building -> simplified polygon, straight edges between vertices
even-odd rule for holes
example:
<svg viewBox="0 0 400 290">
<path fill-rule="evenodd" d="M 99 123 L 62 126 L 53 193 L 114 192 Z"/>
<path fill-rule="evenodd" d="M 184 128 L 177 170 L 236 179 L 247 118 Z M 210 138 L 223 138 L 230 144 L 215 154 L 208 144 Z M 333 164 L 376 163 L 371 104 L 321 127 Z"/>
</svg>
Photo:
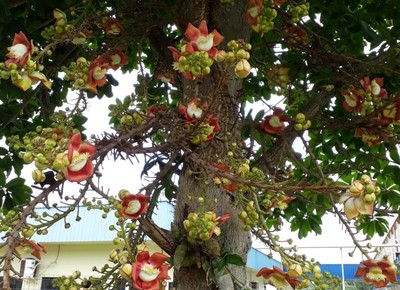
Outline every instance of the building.
<svg viewBox="0 0 400 290">
<path fill-rule="evenodd" d="M 30 255 L 24 257 L 20 264 L 15 264 L 16 269 L 21 268 L 24 278 L 20 280 L 13 279 L 12 289 L 35 290 L 48 290 L 59 289 L 52 286 L 52 279 L 64 275 L 70 275 L 76 270 L 81 271 L 82 277 L 95 276 L 99 274 L 93 271 L 93 267 L 100 269 L 106 263 L 111 264 L 108 258 L 110 251 L 116 248 L 111 241 L 116 237 L 116 231 L 109 231 L 109 226 L 115 224 L 116 219 L 111 211 L 106 218 L 102 216 L 104 212 L 96 209 L 89 210 L 85 207 L 80 207 L 68 216 L 65 222 L 70 224 L 69 228 L 65 229 L 65 224 L 61 221 L 51 227 L 46 235 L 35 235 L 31 239 L 45 245 L 48 251 L 47 255 L 42 253 L 40 262 Z M 263 267 L 281 266 L 279 262 L 269 258 L 262 252 L 252 248 L 248 254 L 247 263 L 247 270 L 248 280 L 252 289 L 269 289 L 264 283 L 263 278 L 255 277 L 258 270 Z M 156 225 L 169 230 L 173 215 L 173 208 L 168 202 L 160 202 L 153 216 Z M 38 215 L 42 215 L 45 210 L 50 217 L 58 211 L 59 215 L 65 208 L 60 207 L 50 209 L 40 208 L 36 211 Z M 148 239 L 146 245 L 150 253 L 161 250 Z M 170 270 L 170 277 L 172 277 L 172 270 Z"/>
</svg>

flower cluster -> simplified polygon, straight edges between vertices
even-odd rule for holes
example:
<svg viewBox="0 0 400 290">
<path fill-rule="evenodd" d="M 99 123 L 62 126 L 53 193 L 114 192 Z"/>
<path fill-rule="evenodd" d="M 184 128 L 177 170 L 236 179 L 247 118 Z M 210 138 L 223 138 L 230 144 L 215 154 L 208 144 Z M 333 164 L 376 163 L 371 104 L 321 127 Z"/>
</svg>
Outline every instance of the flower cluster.
<svg viewBox="0 0 400 290">
<path fill-rule="evenodd" d="M 71 62 L 68 67 L 64 67 L 61 69 L 66 73 L 64 79 L 72 82 L 72 89 L 78 89 L 87 90 L 95 94 L 98 94 L 97 87 L 103 87 L 107 82 L 107 71 L 111 68 L 115 70 L 127 64 L 128 63 L 127 56 L 123 52 L 118 49 L 113 49 L 102 55 L 97 56 L 95 60 L 91 61 L 87 61 L 84 57 L 79 57 L 75 62 Z"/>
<path fill-rule="evenodd" d="M 203 213 L 197 213 L 191 212 L 183 223 L 185 230 L 189 233 L 187 238 L 190 243 L 195 243 L 196 240 L 206 241 L 212 238 L 213 235 L 220 236 L 221 230 L 218 224 L 227 220 L 230 218 L 230 213 L 225 214 L 221 216 L 217 217 L 215 212 L 210 211 Z"/>
<path fill-rule="evenodd" d="M 136 194 L 132 194 L 127 190 L 123 189 L 119 191 L 118 195 L 121 201 L 120 205 L 117 205 L 119 213 L 122 217 L 127 218 L 134 220 L 138 219 L 142 215 L 147 211 L 148 205 L 148 196 L 140 193 Z"/>
<path fill-rule="evenodd" d="M 72 182 L 79 182 L 85 180 L 93 175 L 94 167 L 90 157 L 95 153 L 96 149 L 94 146 L 88 143 L 82 143 L 81 134 L 77 133 L 73 134 L 71 130 L 62 130 L 59 128 L 43 128 L 39 125 L 34 132 L 28 132 L 20 141 L 17 135 L 7 138 L 8 145 L 19 152 L 19 156 L 24 162 L 28 164 L 33 162 L 36 168 L 32 173 L 32 177 L 36 183 L 43 183 L 49 175 L 47 171 L 45 174 L 44 170 L 49 169 L 56 171 L 56 177 L 59 179 L 65 178 Z M 50 176 L 54 179 L 54 173 Z"/>
<path fill-rule="evenodd" d="M 247 231 L 251 230 L 251 228 L 257 225 L 259 220 L 259 215 L 256 210 L 254 201 L 250 200 L 245 206 L 243 210 L 242 210 L 238 213 L 239 217 L 243 223 L 243 230 Z"/>
<path fill-rule="evenodd" d="M 246 13 L 246 18 L 252 29 L 258 33 L 262 34 L 266 33 L 270 31 L 274 28 L 274 24 L 273 20 L 277 17 L 277 12 L 274 8 L 264 5 L 262 0 L 249 0 L 249 7 Z"/>
<path fill-rule="evenodd" d="M 303 17 L 308 16 L 309 12 L 310 4 L 307 2 L 305 2 L 299 5 L 290 7 L 289 12 L 289 13 L 291 16 L 291 22 L 298 22 Z"/>
<path fill-rule="evenodd" d="M 225 177 L 221 177 L 216 174 L 213 174 L 213 181 L 215 185 L 218 185 L 230 192 L 235 192 L 236 188 L 236 186 L 232 181 Z M 211 165 L 220 171 L 227 174 L 232 174 L 231 168 L 225 163 L 214 163 Z"/>
<path fill-rule="evenodd" d="M 206 110 L 208 106 L 207 102 L 203 102 L 200 106 L 198 99 L 194 99 L 189 102 L 187 106 L 180 104 L 178 108 L 180 115 L 186 120 L 186 124 L 192 126 L 196 126 L 196 135 L 190 140 L 194 144 L 199 144 L 200 142 L 204 142 L 211 141 L 215 136 L 221 129 L 218 121 L 218 117 L 211 114 L 204 115 L 204 111 Z"/>
<path fill-rule="evenodd" d="M 306 119 L 305 115 L 302 113 L 298 113 L 295 118 L 295 122 L 296 122 L 294 127 L 296 131 L 301 131 L 309 129 L 311 125 L 311 121 Z"/>
<path fill-rule="evenodd" d="M 6 55 L 8 59 L 4 62 L 0 62 L 0 79 L 10 79 L 13 84 L 24 91 L 28 90 L 33 85 L 40 82 L 47 88 L 50 89 L 52 84 L 41 71 L 45 68 L 32 58 L 33 53 L 37 52 L 37 48 L 34 47 L 33 42 L 28 40 L 26 36 L 22 31 L 17 34 L 15 34 L 13 41 L 12 46 L 8 48 L 9 51 Z"/>
<path fill-rule="evenodd" d="M 267 73 L 267 77 L 269 82 L 272 86 L 277 86 L 283 89 L 285 89 L 290 81 L 290 79 L 288 75 L 289 68 L 280 66 L 281 65 L 274 64 L 271 68 Z"/>
<path fill-rule="evenodd" d="M 339 202 L 344 204 L 344 211 L 348 219 L 354 218 L 360 215 L 372 215 L 373 212 L 374 202 L 376 199 L 376 195 L 380 194 L 380 188 L 376 185 L 376 181 L 374 181 L 367 175 L 362 175 L 360 180 L 354 180 L 351 185 L 348 192 L 347 192 L 340 197 Z"/>
<path fill-rule="evenodd" d="M 372 147 L 388 140 L 393 126 L 400 121 L 400 100 L 396 98 L 392 100 L 388 98 L 388 93 L 384 87 L 383 89 L 383 78 L 378 78 L 371 79 L 367 76 L 360 80 L 362 88 L 358 89 L 351 85 L 345 90 L 340 91 L 345 99 L 343 105 L 345 110 L 354 114 L 364 117 L 371 117 L 368 122 L 361 127 L 356 128 L 355 136 L 361 137 L 362 141 Z"/>
<path fill-rule="evenodd" d="M 104 30 L 108 36 L 113 35 L 119 35 L 124 32 L 124 28 L 123 27 L 116 18 L 112 17 L 103 17 L 101 20 L 101 25 Z"/>
<path fill-rule="evenodd" d="M 397 281 L 397 268 L 392 262 L 385 258 L 382 260 L 377 261 L 373 260 L 366 260 L 361 262 L 355 273 L 355 277 L 362 277 L 364 281 L 368 284 L 372 284 L 374 287 L 378 288 L 385 287 L 389 282 L 393 283 Z"/>
<path fill-rule="evenodd" d="M 209 33 L 206 21 L 202 20 L 197 28 L 190 23 L 188 25 L 185 34 L 189 42 L 183 44 L 180 50 L 179 50 L 174 47 L 167 47 L 171 50 L 174 60 L 173 68 L 183 74 L 185 78 L 193 80 L 194 79 L 203 77 L 210 73 L 214 58 L 218 51 L 217 46 L 223 41 L 223 36 L 215 29 Z"/>
<path fill-rule="evenodd" d="M 265 268 L 260 269 L 258 273 L 255 275 L 258 277 L 263 276 L 266 281 L 269 284 L 279 289 L 295 289 L 296 287 L 300 282 L 300 281 L 295 278 L 291 277 L 288 273 L 275 266 L 274 265 L 272 269 L 264 267 Z"/>
<path fill-rule="evenodd" d="M 288 121 L 288 119 L 284 114 L 283 110 L 279 108 L 275 108 L 272 115 L 270 115 L 266 116 L 261 124 L 261 128 L 266 132 L 269 134 L 275 134 L 283 131 L 285 127 L 285 126 L 284 122 Z"/>
</svg>

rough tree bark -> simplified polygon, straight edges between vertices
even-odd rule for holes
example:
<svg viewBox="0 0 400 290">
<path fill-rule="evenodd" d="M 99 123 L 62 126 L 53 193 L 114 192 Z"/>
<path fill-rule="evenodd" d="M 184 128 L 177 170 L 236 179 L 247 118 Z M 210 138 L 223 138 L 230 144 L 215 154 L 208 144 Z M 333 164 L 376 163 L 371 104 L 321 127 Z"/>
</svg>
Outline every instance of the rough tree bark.
<svg viewBox="0 0 400 290">
<path fill-rule="evenodd" d="M 183 95 L 189 100 L 196 97 L 209 102 L 209 113 L 219 116 L 219 122 L 221 126 L 221 131 L 213 142 L 193 149 L 202 160 L 211 164 L 219 158 L 223 158 L 228 153 L 228 146 L 234 142 L 241 144 L 240 123 L 238 122 L 240 93 L 243 81 L 230 74 L 227 79 L 222 81 L 223 85 L 221 87 L 221 72 L 214 67 L 210 75 L 203 79 L 192 81 L 182 80 Z M 217 217 L 231 211 L 231 219 L 221 225 L 222 233 L 218 240 L 221 249 L 241 256 L 245 262 L 251 243 L 250 234 L 242 230 L 243 225 L 236 213 L 232 211 L 233 198 L 230 194 L 218 187 L 211 185 L 205 186 L 204 180 L 198 180 L 188 171 L 197 169 L 186 163 L 180 176 L 179 187 L 177 197 L 174 222 L 177 227 L 182 227 L 182 222 L 187 216 L 188 212 L 196 212 L 199 208 L 199 202 L 194 197 L 200 197 L 205 191 L 208 200 L 218 199 L 215 210 Z M 202 19 L 206 19 L 210 30 L 215 28 L 225 37 L 224 46 L 230 40 L 249 40 L 251 31 L 244 17 L 249 1 L 235 1 L 235 5 L 222 5 L 217 1 L 182 1 L 181 12 L 182 18 L 186 24 L 190 22 L 197 25 Z M 217 283 L 213 283 L 204 270 L 195 266 L 190 267 L 183 267 L 175 271 L 174 279 L 176 289 L 180 290 L 191 289 L 237 289 L 241 285 L 246 284 L 246 276 L 245 267 L 233 266 L 228 269 L 232 275 L 224 275 L 216 273 L 223 276 L 217 279 Z"/>
</svg>

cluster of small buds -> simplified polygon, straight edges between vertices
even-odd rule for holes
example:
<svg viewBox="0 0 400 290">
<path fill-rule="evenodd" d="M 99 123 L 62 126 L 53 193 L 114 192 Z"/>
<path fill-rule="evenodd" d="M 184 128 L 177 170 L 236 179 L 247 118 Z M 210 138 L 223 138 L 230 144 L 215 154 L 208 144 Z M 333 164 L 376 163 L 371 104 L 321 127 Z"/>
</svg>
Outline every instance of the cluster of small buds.
<svg viewBox="0 0 400 290">
<path fill-rule="evenodd" d="M 12 227 L 9 226 L 15 221 L 15 220 L 18 216 L 17 212 L 14 210 L 10 210 L 6 213 L 0 212 L 0 232 L 5 232 L 9 231 Z"/>
<path fill-rule="evenodd" d="M 309 129 L 311 125 L 311 121 L 306 119 L 305 115 L 302 113 L 298 113 L 295 118 L 295 123 L 294 127 L 296 131 L 301 131 Z"/>
<path fill-rule="evenodd" d="M 134 110 L 135 111 L 131 111 L 122 113 L 119 119 L 119 124 L 116 124 L 116 129 L 121 133 L 126 133 L 130 131 L 133 128 L 137 127 L 146 123 L 146 120 L 144 114 Z"/>
<path fill-rule="evenodd" d="M 238 213 L 239 217 L 243 223 L 243 230 L 247 231 L 252 230 L 250 229 L 258 224 L 259 216 L 255 207 L 254 201 L 249 201 L 246 205 L 243 210 L 242 210 Z"/>
<path fill-rule="evenodd" d="M 114 249 L 109 253 L 109 261 L 110 261 L 117 264 L 123 265 L 129 262 L 130 258 L 129 256 L 129 252 L 124 250 Z"/>
<path fill-rule="evenodd" d="M 268 211 L 269 211 L 273 208 L 277 208 L 281 210 L 285 210 L 287 207 L 289 202 L 293 200 L 293 198 L 288 196 L 282 191 L 278 192 L 266 192 L 263 197 L 262 204 L 266 209 Z"/>
<path fill-rule="evenodd" d="M 57 8 L 53 10 L 53 16 L 55 20 L 54 24 L 50 26 L 45 28 L 41 33 L 41 36 L 47 40 L 51 40 L 54 37 L 73 30 L 73 26 L 72 25 L 67 23 L 67 18 L 66 13 Z"/>
<path fill-rule="evenodd" d="M 365 174 L 361 176 L 360 180 L 354 180 L 350 186 L 349 190 L 352 196 L 358 198 L 363 196 L 364 201 L 367 203 L 371 203 L 375 202 L 376 198 L 376 196 L 380 194 L 381 191 L 379 186 L 376 183 L 376 181 L 374 181 L 370 178 L 371 177 Z"/>
<path fill-rule="evenodd" d="M 213 64 L 213 60 L 206 51 L 197 51 L 193 53 L 185 56 L 180 57 L 178 62 L 180 67 L 182 67 L 184 72 L 192 74 L 193 78 L 200 78 L 204 76 L 209 74 L 211 71 L 211 65 Z"/>
<path fill-rule="evenodd" d="M 294 6 L 290 7 L 289 12 L 289 13 L 291 16 L 291 22 L 298 22 L 303 17 L 308 16 L 309 12 L 310 4 L 307 2 L 304 3 L 296 6 Z"/>
<path fill-rule="evenodd" d="M 89 80 L 89 69 L 91 65 L 92 62 L 87 60 L 83 57 L 79 57 L 74 63 L 74 61 L 70 63 L 68 67 L 64 66 L 62 68 L 63 72 L 65 72 L 64 80 L 73 82 L 72 87 L 72 89 L 87 89 L 89 85 L 90 87 Z"/>
<path fill-rule="evenodd" d="M 72 275 L 59 277 L 53 281 L 54 285 L 55 286 L 56 286 L 61 290 L 75 290 L 82 289 L 84 280 L 81 277 L 81 272 L 79 271 L 74 271 Z"/>
<path fill-rule="evenodd" d="M 193 212 L 189 213 L 187 219 L 183 221 L 184 228 L 188 233 L 187 238 L 189 242 L 193 244 L 197 241 L 207 241 L 211 239 L 214 235 L 219 236 L 221 232 L 221 228 L 218 225 L 219 223 L 228 220 L 231 214 L 228 214 L 218 217 L 214 211 L 209 211 L 205 212 L 197 213 Z"/>
<path fill-rule="evenodd" d="M 69 163 L 68 159 L 65 153 L 68 148 L 68 144 L 70 139 L 70 135 L 75 132 L 71 129 L 56 127 L 48 127 L 44 128 L 41 126 L 37 126 L 35 131 L 28 132 L 20 141 L 19 136 L 11 136 L 6 140 L 9 147 L 16 151 L 19 151 L 19 157 L 27 164 L 34 163 L 36 169 L 32 171 L 32 176 L 35 182 L 39 183 L 44 181 L 46 177 L 43 170 L 48 169 L 52 169 L 60 173 L 56 176 L 60 179 L 63 178 L 61 172 Z"/>
<path fill-rule="evenodd" d="M 289 67 L 283 67 L 279 65 L 276 64 L 275 63 L 267 73 L 266 75 L 271 86 L 276 86 L 282 89 L 282 90 L 286 89 L 288 84 L 290 81 L 290 79 L 288 75 Z"/>
<path fill-rule="evenodd" d="M 255 30 L 255 31 L 262 34 L 266 33 L 270 31 L 274 28 L 274 19 L 275 19 L 277 15 L 277 11 L 273 8 L 265 6 L 262 11 L 262 15 L 257 18 L 257 24 L 251 27 Z"/>
<path fill-rule="evenodd" d="M 242 78 L 246 78 L 250 74 L 251 66 L 248 61 L 250 57 L 251 44 L 241 41 L 230 40 L 227 46 L 228 48 L 228 52 L 220 51 L 216 54 L 215 59 L 218 62 L 225 61 L 229 64 L 234 64 L 234 71 L 237 77 Z"/>
</svg>

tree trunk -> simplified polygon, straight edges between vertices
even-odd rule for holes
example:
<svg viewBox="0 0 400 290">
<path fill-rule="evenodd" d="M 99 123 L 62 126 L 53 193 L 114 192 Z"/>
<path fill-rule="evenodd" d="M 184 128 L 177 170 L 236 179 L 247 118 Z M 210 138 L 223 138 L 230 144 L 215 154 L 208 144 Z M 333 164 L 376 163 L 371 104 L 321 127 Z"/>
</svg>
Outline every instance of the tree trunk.
<svg viewBox="0 0 400 290">
<path fill-rule="evenodd" d="M 196 97 L 202 100 L 207 100 L 210 105 L 208 113 L 218 116 L 221 130 L 214 141 L 192 148 L 202 161 L 211 164 L 219 159 L 223 160 L 233 143 L 241 144 L 240 123 L 238 121 L 240 92 L 242 88 L 242 80 L 236 78 L 231 69 L 227 79 L 223 81 L 223 85 L 218 87 L 221 79 L 221 73 L 214 64 L 211 74 L 203 79 L 191 81 L 182 80 L 183 95 L 187 97 L 186 102 Z M 181 228 L 189 212 L 199 212 L 200 205 L 197 198 L 205 195 L 207 201 L 217 200 L 214 209 L 218 217 L 230 211 L 232 217 L 227 221 L 220 224 L 222 231 L 217 240 L 222 251 L 240 255 L 245 262 L 251 243 L 250 233 L 243 231 L 243 225 L 238 216 L 237 212 L 232 209 L 235 196 L 212 184 L 206 185 L 205 180 L 191 174 L 191 172 L 197 170 L 187 163 L 183 169 L 180 179 L 176 203 L 174 223 L 176 227 Z M 184 3 L 181 9 L 185 25 L 189 22 L 196 26 L 202 19 L 206 19 L 209 26 L 210 31 L 215 28 L 224 36 L 224 45 L 231 40 L 249 40 L 251 31 L 245 19 L 245 13 L 249 1 L 235 1 L 235 5 L 221 4 L 217 1 L 182 1 Z M 175 286 L 177 290 L 196 289 L 202 290 L 211 289 L 237 289 L 246 284 L 246 268 L 241 266 L 229 266 L 230 276 L 225 273 L 216 273 L 215 281 L 211 280 L 210 273 L 196 265 L 188 267 L 180 267 L 174 274 Z"/>
</svg>

